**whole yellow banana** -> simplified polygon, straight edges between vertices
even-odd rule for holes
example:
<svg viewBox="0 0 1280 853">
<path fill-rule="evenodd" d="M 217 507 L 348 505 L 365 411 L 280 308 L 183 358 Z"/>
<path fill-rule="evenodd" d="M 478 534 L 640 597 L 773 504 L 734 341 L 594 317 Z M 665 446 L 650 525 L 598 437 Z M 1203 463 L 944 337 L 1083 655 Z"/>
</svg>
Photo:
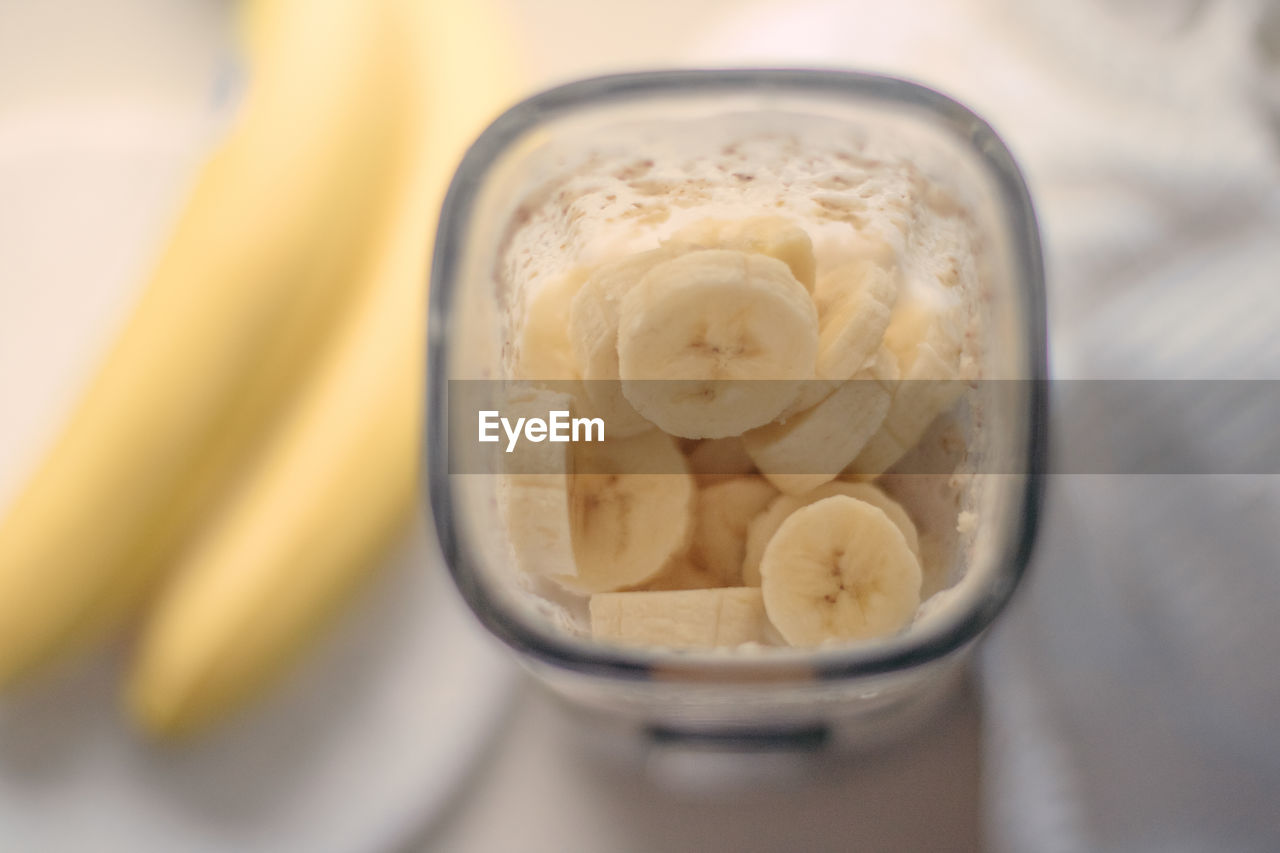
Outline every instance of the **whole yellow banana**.
<svg viewBox="0 0 1280 853">
<path fill-rule="evenodd" d="M 363 246 L 352 246 L 346 235 L 389 188 L 385 177 L 402 109 L 390 95 L 398 79 L 377 57 L 379 21 L 348 2 L 307 3 L 308 20 L 280 37 L 281 56 L 259 67 L 242 116 L 226 144 L 207 166 L 137 311 L 55 447 L 0 528 L 0 684 L 119 617 L 142 595 L 199 510 L 244 457 L 286 399 L 309 350 L 341 306 Z"/>
<path fill-rule="evenodd" d="M 254 81 L 227 140 L 206 165 L 139 304 L 61 434 L 0 525 L 0 687 L 114 624 L 146 595 L 165 562 L 234 471 L 241 468 L 285 404 L 318 341 L 325 337 L 355 291 L 350 285 L 369 247 L 352 239 L 386 203 L 392 170 L 405 144 L 403 74 L 387 62 L 380 49 L 392 26 L 368 4 L 353 0 L 271 0 L 278 7 L 262 21 L 274 34 L 274 54 L 253 68 Z"/>
<path fill-rule="evenodd" d="M 395 541 L 416 504 L 425 328 L 425 297 L 429 249 L 436 215 L 448 179 L 467 142 L 513 93 L 509 45 L 486 3 L 443 0 L 366 0 L 389 6 L 401 19 L 399 39 L 383 45 L 389 55 L 401 50 L 411 59 L 415 97 L 409 159 L 399 177 L 389 216 L 361 230 L 370 247 L 359 304 L 321 360 L 304 396 L 242 487 L 231 510 L 204 531 L 199 545 L 186 556 L 145 627 L 126 699 L 134 715 L 144 728 L 161 735 L 187 735 L 215 722 L 245 703 L 285 667 Z"/>
</svg>

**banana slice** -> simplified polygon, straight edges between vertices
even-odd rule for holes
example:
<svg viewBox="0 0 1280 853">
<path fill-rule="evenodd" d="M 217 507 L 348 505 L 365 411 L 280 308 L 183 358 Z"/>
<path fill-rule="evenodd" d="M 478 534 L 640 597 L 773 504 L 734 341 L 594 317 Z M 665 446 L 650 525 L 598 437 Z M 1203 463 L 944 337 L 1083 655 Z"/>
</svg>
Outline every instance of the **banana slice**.
<svg viewBox="0 0 1280 853">
<path fill-rule="evenodd" d="M 570 508 L 569 481 L 571 461 L 567 443 L 519 442 L 511 454 L 503 454 L 504 471 L 500 494 L 508 531 L 518 564 L 523 570 L 532 574 L 552 576 L 576 576 L 577 570 L 574 555 Z M 516 388 L 509 393 L 503 404 L 503 411 L 510 417 L 546 417 L 548 412 L 555 410 L 573 411 L 574 399 L 568 394 L 530 388 Z"/>
<path fill-rule="evenodd" d="M 903 447 L 912 448 L 937 417 L 951 408 L 964 392 L 965 386 L 961 379 L 961 336 L 954 324 L 955 311 L 918 304 L 905 306 L 886 333 L 886 345 L 895 351 L 902 365 L 902 383 L 896 394 L 890 417 L 886 419 L 886 429 Z"/>
<path fill-rule="evenodd" d="M 670 243 L 705 249 L 731 249 L 770 256 L 787 264 L 795 278 L 810 292 L 814 290 L 816 265 L 812 241 L 804 230 L 785 218 L 765 215 L 739 220 L 706 219 L 688 225 L 673 234 Z"/>
<path fill-rule="evenodd" d="M 687 454 L 689 466 L 699 486 L 703 487 L 754 472 L 755 464 L 747 454 L 740 437 L 730 437 L 721 439 L 709 439 L 698 441 Z"/>
<path fill-rule="evenodd" d="M 896 359 L 882 346 L 871 363 L 814 407 L 782 421 L 772 423 L 748 432 L 742 438 L 744 448 L 764 476 L 780 491 L 793 495 L 805 493 L 832 480 L 853 461 L 884 421 L 891 402 L 891 390 L 886 384 L 896 378 Z"/>
<path fill-rule="evenodd" d="M 657 431 L 650 431 L 633 437 L 572 445 L 574 471 L 569 484 L 575 576 L 562 573 L 554 579 L 574 591 L 590 593 L 636 586 L 656 577 L 672 560 L 686 551 L 692 536 L 696 495 L 695 483 L 673 439 Z"/>
<path fill-rule="evenodd" d="M 703 488 L 699 492 L 693 542 L 690 553 L 691 559 L 717 581 L 712 586 L 741 586 L 748 524 L 779 494 L 764 478 L 752 476 L 732 479 Z"/>
<path fill-rule="evenodd" d="M 815 378 L 803 383 L 795 400 L 782 412 L 781 421 L 815 406 L 839 388 L 841 382 L 865 365 L 866 359 L 880 348 L 881 339 L 889 321 L 890 311 L 900 288 L 896 255 L 888 243 L 873 239 L 852 259 L 841 264 L 823 275 L 814 295 L 819 311 L 820 339 Z"/>
<path fill-rule="evenodd" d="M 953 408 L 966 389 L 961 372 L 961 336 L 955 325 L 954 310 L 918 300 L 898 307 L 884 337 L 885 346 L 896 354 L 900 367 L 901 380 L 895 387 L 889 410 L 880 429 L 846 469 L 846 473 L 867 476 L 880 476 L 915 446 L 938 417 Z"/>
<path fill-rule="evenodd" d="M 829 640 L 858 640 L 890 635 L 908 624 L 920 603 L 921 569 L 899 528 L 876 505 L 838 494 L 792 512 L 770 540 L 761 561 L 762 595 L 768 619 L 790 645 L 812 647 Z"/>
<path fill-rule="evenodd" d="M 743 584 L 750 586 L 760 585 L 760 564 L 768 543 L 785 520 L 797 510 L 829 497 L 841 495 L 858 499 L 877 507 L 898 527 L 913 554 L 920 555 L 919 537 L 916 526 L 901 505 L 876 486 L 866 483 L 835 481 L 826 484 L 806 494 L 798 496 L 784 495 L 774 499 L 764 511 L 756 516 L 748 525 L 743 558 Z"/>
<path fill-rule="evenodd" d="M 566 321 L 573 300 L 589 276 L 590 270 L 580 267 L 541 288 L 530 299 L 518 338 L 513 373 L 515 378 L 529 380 L 566 380 L 581 379 L 582 373 L 573 350 Z"/>
<path fill-rule="evenodd" d="M 749 381 L 754 380 L 799 380 L 813 376 L 818 343 L 817 313 L 810 297 L 783 262 L 762 255 L 726 250 L 699 250 L 656 265 L 623 299 L 618 337 L 618 354 L 623 393 L 639 413 L 668 433 L 689 438 L 719 438 L 736 435 L 775 419 L 794 399 L 799 389 L 795 381 Z"/>
<path fill-rule="evenodd" d="M 849 378 L 877 352 L 890 321 L 891 311 L 898 294 L 899 282 L 896 267 L 888 269 L 865 257 L 843 264 L 823 274 L 813 293 L 819 316 L 819 346 L 815 375 L 820 379 L 844 380 Z"/>
<path fill-rule="evenodd" d="M 652 425 L 637 412 L 624 396 L 620 385 L 618 339 L 621 305 L 624 298 L 652 268 L 677 256 L 680 250 L 674 246 L 661 248 L 632 255 L 597 267 L 587 278 L 570 303 L 568 332 L 574 356 L 585 381 L 585 392 L 597 414 L 605 419 L 607 434 L 624 437 L 648 430 Z"/>
<path fill-rule="evenodd" d="M 595 594 L 589 602 L 592 635 L 596 638 L 619 643 L 678 648 L 712 648 L 766 641 L 767 624 L 761 591 L 753 588 L 726 588 L 718 589 L 667 591 L 639 591 Z"/>
</svg>

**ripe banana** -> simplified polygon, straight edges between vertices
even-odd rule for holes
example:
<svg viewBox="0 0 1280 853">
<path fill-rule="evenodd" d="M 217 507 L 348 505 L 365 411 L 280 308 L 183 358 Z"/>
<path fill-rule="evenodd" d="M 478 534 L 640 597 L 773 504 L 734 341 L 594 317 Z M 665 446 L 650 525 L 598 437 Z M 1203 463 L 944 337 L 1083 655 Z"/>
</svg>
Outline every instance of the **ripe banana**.
<svg viewBox="0 0 1280 853">
<path fill-rule="evenodd" d="M 831 640 L 852 640 L 879 637 L 898 631 L 910 622 L 920 602 L 921 572 L 919 562 L 908 546 L 904 536 L 883 511 L 867 502 L 837 494 L 796 510 L 781 525 L 768 543 L 761 561 L 762 595 L 768 619 L 790 645 L 809 647 Z"/>
<path fill-rule="evenodd" d="M 619 381 L 618 333 L 622 300 L 648 271 L 679 253 L 677 249 L 664 247 L 600 265 L 588 277 L 571 302 L 568 329 L 576 362 L 580 366 L 586 393 L 596 413 L 604 418 L 610 435 L 624 437 L 651 429 L 652 425 L 637 412 L 623 395 Z"/>
<path fill-rule="evenodd" d="M 915 525 L 903 507 L 873 484 L 838 481 L 825 484 L 806 494 L 797 496 L 785 495 L 776 498 L 748 524 L 743 559 L 743 584 L 750 586 L 760 585 L 760 563 L 768 543 L 784 521 L 798 509 L 832 496 L 841 495 L 855 498 L 871 504 L 882 510 L 899 529 L 913 554 L 920 555 L 919 536 Z"/>
<path fill-rule="evenodd" d="M 780 491 L 793 495 L 805 493 L 833 479 L 854 460 L 885 419 L 891 400 L 891 383 L 896 377 L 896 361 L 887 349 L 881 348 L 870 364 L 815 406 L 784 421 L 771 423 L 743 435 L 744 448 L 764 476 Z"/>
<path fill-rule="evenodd" d="M 622 391 L 636 411 L 668 433 L 689 438 L 720 438 L 739 434 L 776 418 L 797 396 L 798 380 L 812 377 L 818 346 L 818 317 L 812 300 L 784 263 L 766 256 L 729 250 L 696 250 L 654 266 L 622 299 L 617 344 Z"/>
<path fill-rule="evenodd" d="M 280 0 L 254 24 L 255 46 L 271 41 L 272 54 L 252 57 L 254 79 L 236 125 L 206 166 L 136 309 L 51 450 L 0 525 L 0 686 L 101 634 L 135 608 L 208 510 L 262 450 L 265 436 L 292 402 L 311 357 L 356 297 L 351 281 L 366 261 L 362 229 L 383 217 L 405 149 L 403 89 L 396 66 L 379 58 L 391 27 L 382 11 L 354 2 Z"/>
<path fill-rule="evenodd" d="M 688 548 L 693 528 L 696 488 L 673 438 L 652 429 L 637 436 L 573 445 L 573 473 L 570 486 L 573 549 L 576 575 L 556 575 L 555 580 L 573 591 L 591 593 L 632 587 L 651 580 Z"/>
<path fill-rule="evenodd" d="M 592 596 L 589 605 L 592 633 L 595 638 L 619 643 L 677 648 L 705 648 L 735 646 L 745 643 L 766 641 L 767 627 L 761 592 L 758 588 L 730 588 L 671 591 L 640 591 L 596 594 Z"/>
<path fill-rule="evenodd" d="M 811 293 L 814 289 L 816 264 L 812 242 L 806 231 L 784 218 L 775 216 L 759 216 L 740 220 L 709 219 L 697 221 L 675 232 L 668 242 L 692 248 L 711 249 L 731 249 L 766 255 L 786 263 L 797 280 Z"/>
<path fill-rule="evenodd" d="M 512 454 L 503 454 L 504 472 L 501 482 L 501 501 L 504 519 L 517 561 L 524 571 L 537 575 L 577 575 L 574 557 L 569 490 L 572 464 L 567 444 L 548 442 L 521 442 L 516 445 Z M 502 408 L 507 417 L 546 417 L 548 412 L 556 410 L 573 411 L 573 398 L 568 394 L 530 388 L 517 388 L 507 395 Z"/>
<path fill-rule="evenodd" d="M 742 568 L 746 544 L 746 532 L 749 523 L 778 495 L 778 491 L 763 478 L 756 476 L 736 478 L 702 488 L 698 494 L 696 522 L 690 556 L 694 563 L 705 568 L 716 581 L 712 586 L 742 586 Z"/>
<path fill-rule="evenodd" d="M 399 78 L 410 94 L 397 107 L 411 122 L 401 141 L 413 156 L 397 161 L 392 197 L 383 217 L 356 220 L 354 233 L 363 240 L 360 299 L 315 366 L 300 399 L 223 516 L 204 530 L 198 546 L 187 555 L 144 629 L 128 689 L 128 705 L 142 726 L 161 735 L 189 734 L 215 722 L 242 705 L 289 663 L 404 529 L 416 502 L 423 336 L 426 243 L 447 178 L 470 135 L 505 101 L 513 77 L 497 24 L 481 3 L 346 0 L 337 4 L 359 22 L 385 8 L 397 24 L 373 43 L 371 64 L 406 62 Z M 322 3 L 290 5 L 279 33 L 302 27 Z M 333 32 L 337 44 L 315 46 L 330 54 L 361 30 Z M 316 84 L 303 78 L 294 94 L 302 97 Z M 322 185 L 343 171 L 339 167 L 316 178 Z M 295 134 L 281 135 L 292 151 Z"/>
</svg>

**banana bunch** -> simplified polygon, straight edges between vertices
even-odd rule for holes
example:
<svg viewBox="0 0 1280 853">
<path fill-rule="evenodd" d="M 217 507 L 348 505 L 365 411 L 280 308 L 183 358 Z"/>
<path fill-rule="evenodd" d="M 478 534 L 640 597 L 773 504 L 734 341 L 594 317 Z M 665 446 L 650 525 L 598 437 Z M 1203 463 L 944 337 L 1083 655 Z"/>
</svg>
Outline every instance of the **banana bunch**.
<svg viewBox="0 0 1280 853">
<path fill-rule="evenodd" d="M 245 704 L 299 653 L 400 535 L 415 503 L 428 244 L 445 184 L 465 144 L 510 94 L 507 52 L 483 4 L 427 0 L 247 0 L 242 10 L 251 83 L 233 128 L 199 176 L 140 302 L 49 453 L 0 523 L 0 688 L 104 636 L 131 616 L 142 615 L 136 658 L 127 686 L 127 704 L 140 725 L 161 736 L 195 733 Z"/>
<path fill-rule="evenodd" d="M 515 551 L 526 568 L 589 598 L 593 636 L 615 642 L 688 648 L 779 642 L 800 647 L 889 635 L 910 623 L 921 601 L 921 540 L 909 512 L 871 482 L 917 444 L 934 420 L 955 405 L 961 386 L 961 337 L 945 300 L 901 299 L 902 275 L 894 250 L 876 243 L 847 263 L 820 270 L 807 232 L 780 216 L 756 216 L 738 220 L 708 219 L 678 230 L 660 247 L 571 273 L 533 293 L 516 340 L 515 377 L 574 389 L 559 404 L 605 420 L 606 444 L 564 448 L 536 484 L 510 476 L 506 513 Z M 533 505 L 540 508 L 537 523 L 525 517 Z"/>
</svg>

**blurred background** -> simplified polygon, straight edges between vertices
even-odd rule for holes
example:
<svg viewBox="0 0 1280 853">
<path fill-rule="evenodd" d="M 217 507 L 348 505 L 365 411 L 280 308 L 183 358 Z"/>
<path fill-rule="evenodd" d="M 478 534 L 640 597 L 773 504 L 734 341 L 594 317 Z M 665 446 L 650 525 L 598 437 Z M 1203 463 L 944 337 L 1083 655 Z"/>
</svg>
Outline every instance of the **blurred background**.
<svg viewBox="0 0 1280 853">
<path fill-rule="evenodd" d="M 1280 850 L 1280 523 L 1280 487 L 1274 476 L 1084 476 L 1054 475 L 1032 574 L 947 710 L 910 743 L 787 778 L 687 791 L 674 785 L 661 764 L 615 766 L 581 750 L 573 727 L 461 610 L 438 562 L 430 532 L 417 528 L 335 630 L 261 707 L 199 744 L 170 749 L 146 744 L 115 711 L 123 647 L 109 647 L 40 688 L 0 701 L 0 845 L 7 849 L 589 851 L 714 850 Z M 1052 367 L 1055 378 L 1280 380 L 1280 2 L 1261 0 L 905 0 L 896 4 L 863 0 L 493 0 L 495 35 L 518 71 L 515 98 L 584 75 L 658 67 L 750 64 L 846 67 L 904 75 L 951 94 L 991 122 L 1023 166 L 1041 221 L 1048 273 Z M 0 4 L 0 507 L 11 501 L 135 300 L 200 165 L 220 141 L 248 78 L 227 0 L 17 0 Z M 1151 423 L 1167 453 L 1200 459 L 1212 437 Z M 1057 411 L 1058 430 L 1093 436 L 1100 426 Z"/>
</svg>

